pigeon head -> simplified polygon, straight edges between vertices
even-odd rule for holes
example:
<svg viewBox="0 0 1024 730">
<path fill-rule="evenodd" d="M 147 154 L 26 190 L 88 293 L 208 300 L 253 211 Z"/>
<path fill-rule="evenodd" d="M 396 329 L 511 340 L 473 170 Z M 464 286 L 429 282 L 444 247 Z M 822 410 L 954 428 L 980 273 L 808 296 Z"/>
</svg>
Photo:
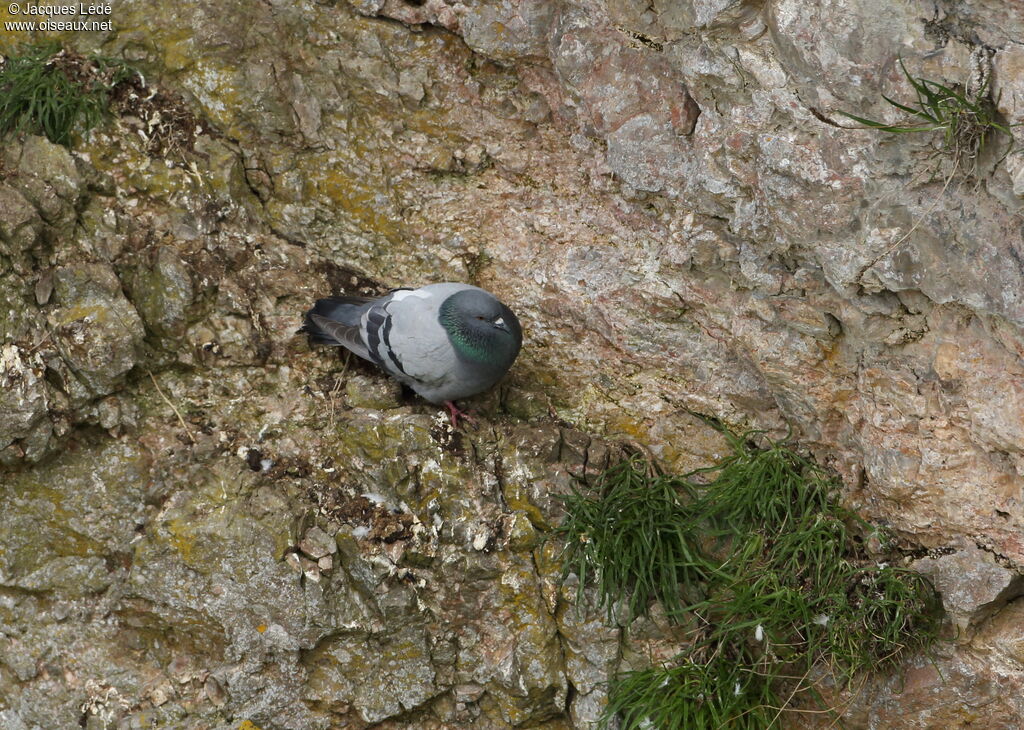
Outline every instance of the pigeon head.
<svg viewBox="0 0 1024 730">
<path fill-rule="evenodd" d="M 518 355 L 522 342 L 522 333 L 520 324 L 516 316 L 510 309 L 488 293 L 478 289 L 467 289 L 451 295 L 441 304 L 438 318 L 459 357 L 477 364 L 503 370 L 507 369 Z"/>
</svg>

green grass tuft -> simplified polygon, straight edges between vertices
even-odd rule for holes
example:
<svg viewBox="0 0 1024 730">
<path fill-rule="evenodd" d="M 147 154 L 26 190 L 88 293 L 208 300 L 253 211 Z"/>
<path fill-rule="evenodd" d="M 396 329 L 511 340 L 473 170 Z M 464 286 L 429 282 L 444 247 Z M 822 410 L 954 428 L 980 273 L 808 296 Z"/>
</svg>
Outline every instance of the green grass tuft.
<svg viewBox="0 0 1024 730">
<path fill-rule="evenodd" d="M 910 652 L 927 649 L 936 638 L 940 627 L 941 603 L 932 586 L 924 576 L 908 569 L 883 565 L 872 565 L 853 569 L 844 578 L 845 591 L 830 596 L 824 608 L 831 619 L 827 626 L 828 632 L 824 640 L 823 660 L 831 662 L 830 666 L 835 674 L 848 679 L 858 672 L 893 664 Z"/>
<path fill-rule="evenodd" d="M 604 727 L 617 715 L 625 728 L 656 728 L 769 727 L 798 694 L 817 695 L 814 683 L 826 676 L 841 687 L 862 672 L 894 665 L 909 652 L 927 650 L 938 637 L 941 607 L 931 583 L 915 572 L 866 559 L 853 538 L 854 531 L 871 527 L 835 503 L 836 484 L 825 472 L 784 445 L 763 438 L 763 448 L 754 448 L 748 435 L 730 437 L 734 451 L 717 466 L 680 477 L 661 474 L 640 459 L 626 461 L 605 472 L 592 494 L 577 491 L 565 498 L 566 517 L 555 533 L 565 539 L 563 576 L 579 575 L 578 603 L 582 605 L 587 582 L 596 583 L 598 605 L 611 613 L 620 602 L 628 608 L 630 620 L 648 611 L 653 600 L 660 602 L 671 620 L 693 626 L 692 644 L 674 665 L 626 673 L 612 681 Z"/>
<path fill-rule="evenodd" d="M 565 522 L 554 532 L 568 538 L 568 547 L 564 556 L 563 577 L 574 572 L 579 576 L 579 599 L 593 570 L 601 606 L 611 614 L 620 599 L 627 596 L 630 619 L 646 612 L 652 600 L 659 600 L 668 613 L 681 617 L 685 611 L 678 586 L 694 583 L 706 578 L 705 562 L 694 546 L 696 536 L 685 518 L 686 508 L 680 494 L 686 495 L 686 488 L 676 479 L 649 474 L 643 461 L 633 459 L 617 464 L 603 475 L 600 498 L 589 497 L 578 490 L 564 499 L 567 511 Z"/>
<path fill-rule="evenodd" d="M 609 698 L 609 704 L 597 727 L 602 730 L 612 727 L 614 718 L 618 718 L 620 730 L 719 730 L 726 727 L 735 730 L 763 730 L 771 725 L 781 701 L 764 678 L 733 662 L 717 661 L 704 664 L 685 661 L 680 665 L 669 668 L 653 668 L 624 673 L 618 677 Z"/>
<path fill-rule="evenodd" d="M 996 108 L 992 100 L 987 81 L 970 96 L 955 89 L 932 80 L 911 75 L 900 58 L 901 70 L 915 92 L 916 100 L 907 105 L 883 95 L 886 102 L 909 115 L 909 120 L 903 124 L 888 124 L 841 111 L 842 115 L 870 129 L 897 134 L 942 131 L 942 148 L 951 156 L 957 168 L 969 174 L 977 174 L 978 159 L 991 136 L 997 133 L 1005 134 L 1010 139 L 1000 161 L 1011 151 L 1013 142 L 1010 126 L 998 123 Z"/>
<path fill-rule="evenodd" d="M 22 54 L 7 57 L 0 66 L 0 134 L 25 132 L 45 135 L 51 142 L 67 146 L 76 127 L 85 132 L 93 128 L 108 112 L 111 91 L 120 83 L 132 77 L 136 73 L 118 60 L 98 56 L 84 57 L 53 42 L 28 47 Z"/>
</svg>

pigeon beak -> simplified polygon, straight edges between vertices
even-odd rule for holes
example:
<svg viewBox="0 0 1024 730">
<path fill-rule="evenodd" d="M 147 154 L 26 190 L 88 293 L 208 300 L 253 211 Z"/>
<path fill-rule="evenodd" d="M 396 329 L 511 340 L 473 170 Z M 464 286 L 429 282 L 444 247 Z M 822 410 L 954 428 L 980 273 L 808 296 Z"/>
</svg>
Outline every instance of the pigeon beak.
<svg viewBox="0 0 1024 730">
<path fill-rule="evenodd" d="M 496 328 L 501 329 L 508 332 L 508 329 L 503 318 L 500 317 L 492 322 Z"/>
</svg>

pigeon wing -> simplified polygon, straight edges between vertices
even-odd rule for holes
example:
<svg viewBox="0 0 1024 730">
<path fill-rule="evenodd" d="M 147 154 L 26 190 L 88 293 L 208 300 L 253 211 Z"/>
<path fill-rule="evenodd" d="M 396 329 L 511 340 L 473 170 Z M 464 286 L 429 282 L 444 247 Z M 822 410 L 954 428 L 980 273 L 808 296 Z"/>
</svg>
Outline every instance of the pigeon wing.
<svg viewBox="0 0 1024 730">
<path fill-rule="evenodd" d="M 451 377 L 456 366 L 456 357 L 446 333 L 438 319 L 440 305 L 449 294 L 430 290 L 434 287 L 426 287 L 422 289 L 397 291 L 370 307 L 364 315 L 364 339 L 371 359 L 399 380 L 407 384 L 422 395 L 424 390 L 433 389 Z"/>
</svg>

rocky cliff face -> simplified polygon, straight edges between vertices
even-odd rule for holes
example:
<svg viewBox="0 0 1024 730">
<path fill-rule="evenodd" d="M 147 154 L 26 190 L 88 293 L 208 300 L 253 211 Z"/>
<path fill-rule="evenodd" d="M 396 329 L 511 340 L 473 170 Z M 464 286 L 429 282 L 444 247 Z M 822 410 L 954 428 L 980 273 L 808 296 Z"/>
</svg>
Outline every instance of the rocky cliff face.
<svg viewBox="0 0 1024 730">
<path fill-rule="evenodd" d="M 113 33 L 68 35 L 64 41 L 130 60 L 161 90 L 67 150 L 33 136 L 4 142 L 0 170 L 0 406 L 0 727 L 587 728 L 599 714 L 610 674 L 671 655 L 677 643 L 657 618 L 623 632 L 575 610 L 558 585 L 557 546 L 540 541 L 574 476 L 599 470 L 622 441 L 637 445 L 674 470 L 707 464 L 724 445 L 693 413 L 793 434 L 844 479 L 844 502 L 893 532 L 942 593 L 956 640 L 908 665 L 905 678 L 874 677 L 844 705 L 850 728 L 1017 727 L 1024 712 L 1021 595 L 1024 446 L 1024 157 L 996 135 L 970 170 L 941 149 L 941 132 L 897 135 L 857 129 L 840 111 L 895 123 L 903 117 L 881 97 L 913 100 L 898 59 L 915 75 L 971 91 L 990 88 L 1003 125 L 1024 123 L 1024 10 L 988 0 L 799 2 L 795 0 L 537 0 L 155 3 L 123 0 L 112 7 Z M 452 435 L 432 408 L 404 397 L 380 375 L 293 336 L 303 310 L 320 294 L 441 280 L 472 281 L 495 292 L 519 313 L 527 338 L 507 384 L 477 402 L 481 427 Z M 0 38 L 3 53 L 32 39 L 26 32 Z M 790 727 L 813 726 L 813 716 L 792 716 Z"/>
</svg>

